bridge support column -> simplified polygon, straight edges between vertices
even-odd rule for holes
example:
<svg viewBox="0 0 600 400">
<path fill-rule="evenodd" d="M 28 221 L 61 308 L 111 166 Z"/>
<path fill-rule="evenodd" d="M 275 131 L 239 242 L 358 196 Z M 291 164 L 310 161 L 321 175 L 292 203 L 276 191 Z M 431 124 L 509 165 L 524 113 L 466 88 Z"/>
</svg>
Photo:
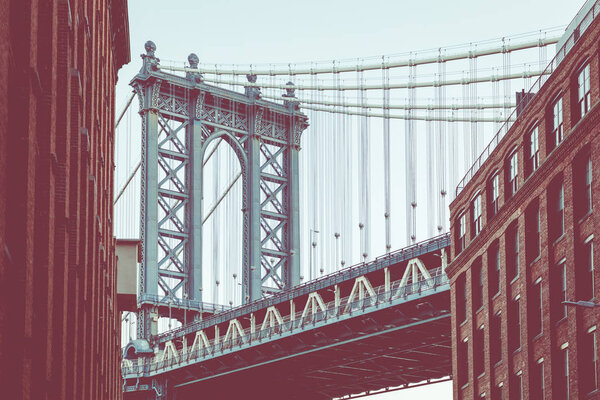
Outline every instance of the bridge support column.
<svg viewBox="0 0 600 400">
<path fill-rule="evenodd" d="M 187 183 L 190 187 L 191 199 L 188 210 L 188 218 L 190 225 L 189 250 L 187 256 L 186 264 L 189 268 L 187 284 L 188 298 L 192 300 L 203 301 L 202 274 L 202 171 L 203 162 L 201 122 L 195 118 L 190 124 L 188 131 L 188 139 L 190 144 L 191 160 L 190 159 L 191 167 L 188 176 L 189 180 Z"/>
<path fill-rule="evenodd" d="M 300 284 L 300 239 L 299 186 L 299 147 L 295 144 L 293 135 L 290 135 L 287 159 L 289 175 L 287 199 L 289 199 L 288 210 L 288 216 L 289 220 L 288 225 L 289 262 L 287 272 L 287 281 L 292 288 Z M 295 131 L 293 126 L 291 132 Z"/>
<path fill-rule="evenodd" d="M 142 262 L 140 268 L 138 291 L 139 289 L 138 302 L 153 299 L 158 300 L 158 201 L 158 115 L 156 110 L 148 108 L 151 104 L 146 104 L 143 116 L 145 126 L 143 130 L 142 171 L 142 205 L 140 226 L 142 227 Z M 157 327 L 158 313 L 156 307 L 144 303 L 138 315 L 138 338 L 145 338 L 149 339 L 151 335 L 157 335 Z M 148 86 L 144 89 L 152 92 L 152 86 Z M 147 95 L 145 101 L 152 96 Z"/>
<path fill-rule="evenodd" d="M 262 248 L 261 241 L 261 228 L 260 224 L 261 218 L 260 176 L 261 172 L 260 147 L 260 137 L 255 131 L 255 118 L 256 108 L 254 105 L 249 113 L 249 137 L 245 145 L 248 158 L 248 200 L 247 209 L 243 211 L 249 213 L 249 224 L 248 235 L 249 245 L 248 264 L 243 273 L 246 274 L 244 289 L 244 303 L 248 303 L 262 298 L 261 265 Z"/>
</svg>

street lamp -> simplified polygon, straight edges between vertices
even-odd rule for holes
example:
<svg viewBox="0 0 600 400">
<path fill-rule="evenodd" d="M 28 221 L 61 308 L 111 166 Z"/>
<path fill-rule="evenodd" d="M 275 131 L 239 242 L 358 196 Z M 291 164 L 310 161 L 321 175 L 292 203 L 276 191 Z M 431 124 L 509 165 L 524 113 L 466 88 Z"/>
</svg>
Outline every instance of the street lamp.
<svg viewBox="0 0 600 400">
<path fill-rule="evenodd" d="M 569 306 L 569 305 L 573 306 L 577 306 L 581 307 L 588 308 L 600 307 L 600 304 L 589 301 L 580 300 L 580 301 L 573 302 L 575 301 L 563 301 L 562 304 Z"/>
<path fill-rule="evenodd" d="M 188 324 L 187 323 L 187 307 L 189 307 L 189 303 L 188 298 L 189 297 L 187 292 L 185 293 L 184 294 L 185 303 L 184 310 L 184 325 Z"/>
<path fill-rule="evenodd" d="M 335 240 L 335 267 L 336 271 L 338 269 L 339 253 L 339 240 L 340 234 L 339 232 L 335 232 L 334 234 Z"/>
<path fill-rule="evenodd" d="M 237 289 L 236 280 L 238 275 L 236 274 L 238 273 L 233 273 L 234 286 L 233 291 L 234 291 L 233 295 L 233 299 L 234 303 L 236 303 L 237 297 Z"/>
<path fill-rule="evenodd" d="M 310 266 L 309 277 L 311 281 L 313 278 L 313 249 L 315 249 L 317 245 L 316 239 L 314 239 L 314 234 L 317 234 L 321 232 L 319 230 L 315 230 L 311 228 L 310 231 L 311 248 L 310 259 Z"/>
<path fill-rule="evenodd" d="M 169 309 L 169 317 L 168 328 L 170 331 L 171 327 L 171 315 L 172 317 L 171 310 L 171 306 L 172 300 L 170 297 L 167 301 Z"/>
</svg>

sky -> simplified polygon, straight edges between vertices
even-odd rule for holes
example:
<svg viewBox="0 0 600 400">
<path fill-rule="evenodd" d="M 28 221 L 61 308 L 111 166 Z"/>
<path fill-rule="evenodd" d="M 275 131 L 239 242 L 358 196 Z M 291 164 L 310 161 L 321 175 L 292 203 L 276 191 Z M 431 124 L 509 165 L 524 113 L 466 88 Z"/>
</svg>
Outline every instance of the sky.
<svg viewBox="0 0 600 400">
<path fill-rule="evenodd" d="M 152 40 L 157 44 L 157 55 L 164 65 L 170 60 L 182 63 L 192 51 L 198 55 L 201 63 L 218 64 L 243 64 L 286 63 L 379 56 L 462 44 L 530 32 L 558 26 L 566 26 L 583 4 L 583 0 L 454 0 L 371 0 L 367 1 L 345 0 L 312 0 L 296 1 L 272 0 L 172 0 L 167 2 L 154 0 L 129 0 L 130 42 L 132 54 L 132 62 L 120 70 L 117 91 L 117 110 L 121 109 L 131 90 L 127 84 L 139 69 L 145 41 Z M 452 399 L 452 384 L 447 382 L 435 385 L 368 397 L 377 400 Z"/>
</svg>

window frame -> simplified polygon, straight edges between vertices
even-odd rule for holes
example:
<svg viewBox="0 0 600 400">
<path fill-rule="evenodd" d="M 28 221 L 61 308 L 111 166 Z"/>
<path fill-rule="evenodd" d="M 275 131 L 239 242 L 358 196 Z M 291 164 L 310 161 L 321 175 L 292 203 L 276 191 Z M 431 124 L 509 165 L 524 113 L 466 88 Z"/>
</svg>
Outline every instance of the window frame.
<svg viewBox="0 0 600 400">
<path fill-rule="evenodd" d="M 500 247 L 498 242 L 494 242 L 488 249 L 488 283 L 493 281 L 494 285 L 487 286 L 495 292 L 490 291 L 492 297 L 500 293 L 502 288 L 501 281 Z M 490 274 L 490 269 L 493 271 Z M 489 278 L 494 277 L 491 279 Z"/>
<path fill-rule="evenodd" d="M 552 104 L 552 134 L 555 148 L 564 140 L 564 110 L 562 94 L 559 94 L 555 99 Z"/>
<path fill-rule="evenodd" d="M 487 195 L 489 200 L 488 201 L 488 218 L 491 218 L 497 215 L 499 211 L 500 187 L 500 174 L 496 170 L 488 181 L 488 191 Z"/>
<path fill-rule="evenodd" d="M 556 272 L 559 283 L 558 287 L 562 294 L 559 298 L 560 298 L 560 308 L 561 312 L 557 314 L 560 317 L 556 320 L 560 321 L 564 319 L 568 316 L 568 306 L 562 302 L 567 301 L 567 267 L 566 258 L 563 258 L 556 263 L 555 268 L 561 268 Z"/>
<path fill-rule="evenodd" d="M 507 184 L 508 194 L 507 198 L 511 198 L 515 195 L 518 190 L 518 184 L 519 186 L 518 177 L 519 173 L 518 162 L 518 149 L 515 149 L 509 156 L 507 162 L 508 171 L 507 172 L 508 181 Z"/>
<path fill-rule="evenodd" d="M 576 86 L 577 84 L 577 102 L 579 113 L 579 119 L 583 118 L 589 111 L 591 107 L 591 75 L 590 64 L 587 60 L 584 65 L 581 66 L 577 73 Z"/>
<path fill-rule="evenodd" d="M 474 238 L 481 232 L 482 228 L 482 195 L 479 191 L 473 198 L 470 203 L 471 219 L 471 237 Z"/>
<path fill-rule="evenodd" d="M 539 131 L 537 123 L 529 130 L 528 137 L 528 144 L 529 158 L 528 162 L 529 176 L 538 169 L 540 164 L 539 151 Z"/>
</svg>

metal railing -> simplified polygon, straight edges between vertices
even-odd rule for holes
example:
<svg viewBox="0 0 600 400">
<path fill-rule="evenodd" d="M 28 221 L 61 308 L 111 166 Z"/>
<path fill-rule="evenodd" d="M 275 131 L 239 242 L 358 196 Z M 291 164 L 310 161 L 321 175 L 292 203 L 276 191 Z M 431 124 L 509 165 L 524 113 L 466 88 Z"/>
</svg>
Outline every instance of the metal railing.
<svg viewBox="0 0 600 400">
<path fill-rule="evenodd" d="M 232 339 L 224 340 L 227 335 L 219 335 L 219 340 L 212 339 L 210 346 L 201 346 L 191 351 L 180 349 L 166 357 L 160 353 L 152 359 L 123 360 L 121 365 L 123 377 L 159 373 L 165 369 L 220 356 L 225 351 L 233 351 L 267 341 L 279 339 L 284 334 L 313 329 L 317 323 L 333 323 L 339 321 L 342 316 L 351 316 L 358 313 L 366 313 L 394 303 L 398 301 L 410 301 L 407 296 L 414 295 L 428 295 L 436 291 L 440 287 L 449 283 L 448 277 L 443 269 L 440 267 L 430 271 L 431 278 L 408 283 L 401 286 L 401 280 L 396 280 L 390 284 L 390 290 L 386 290 L 386 284 L 374 288 L 375 296 L 370 296 L 349 302 L 350 297 L 346 296 L 340 299 L 339 305 L 335 305 L 335 300 L 326 303 L 325 310 L 303 316 L 303 310 L 284 316 L 281 324 L 254 331 L 249 327 L 244 329 L 243 333 Z"/>
<path fill-rule="evenodd" d="M 186 325 L 161 333 L 156 337 L 156 341 L 163 342 L 182 335 L 205 329 L 210 326 L 230 320 L 268 307 L 339 283 L 351 279 L 382 269 L 387 266 L 408 260 L 450 246 L 450 234 L 443 234 L 435 237 L 395 251 L 379 257 L 368 263 L 360 263 L 342 270 L 328 274 L 272 296 L 255 301 L 211 316 L 201 321 L 190 322 Z"/>
<path fill-rule="evenodd" d="M 517 119 L 517 110 L 520 114 L 525 111 L 542 87 L 554 72 L 569 52 L 575 45 L 593 21 L 600 13 L 600 0 L 597 0 L 570 35 L 559 50 L 541 75 L 531 87 L 528 92 L 523 98 L 510 115 L 497 133 L 463 177 L 457 186 L 456 191 L 457 196 L 471 180 L 511 128 Z"/>
<path fill-rule="evenodd" d="M 232 307 L 223 305 L 204 302 L 198 300 L 174 298 L 145 293 L 138 296 L 138 305 L 146 303 L 152 304 L 158 306 L 179 308 L 184 309 L 215 314 L 224 312 L 232 309 Z"/>
</svg>

